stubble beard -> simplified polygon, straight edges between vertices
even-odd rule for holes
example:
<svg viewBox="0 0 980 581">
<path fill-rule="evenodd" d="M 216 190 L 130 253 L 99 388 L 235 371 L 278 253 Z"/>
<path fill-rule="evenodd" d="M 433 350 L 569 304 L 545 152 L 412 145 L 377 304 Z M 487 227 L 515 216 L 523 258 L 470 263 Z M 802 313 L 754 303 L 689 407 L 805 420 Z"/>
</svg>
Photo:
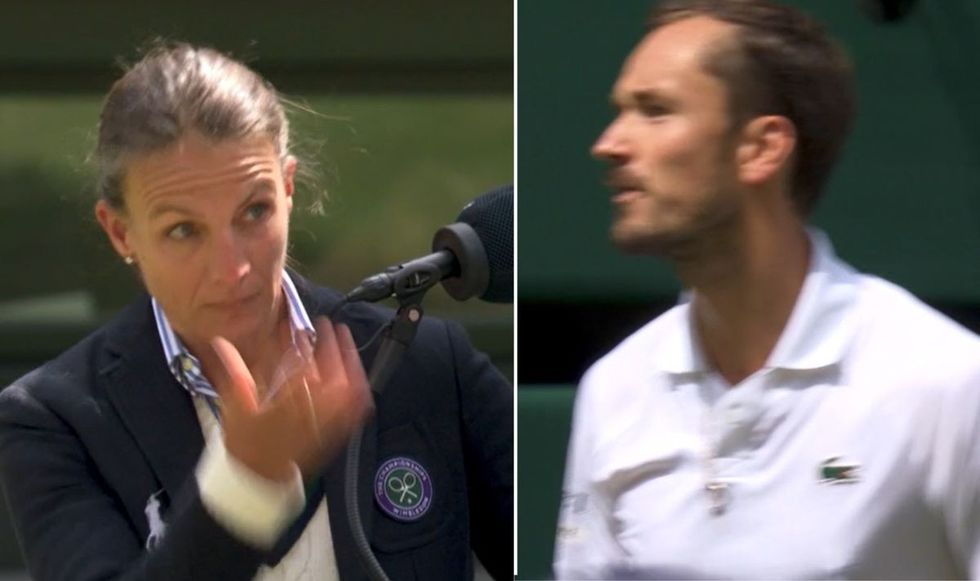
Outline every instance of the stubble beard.
<svg viewBox="0 0 980 581">
<path fill-rule="evenodd" d="M 612 242 L 624 254 L 632 256 L 645 256 L 663 259 L 676 265 L 696 263 L 708 254 L 714 254 L 723 249 L 718 245 L 724 245 L 738 221 L 738 207 L 731 198 L 724 196 L 714 197 L 714 202 L 701 209 L 682 223 L 674 227 L 649 224 L 630 224 L 624 216 L 614 217 L 609 231 Z"/>
</svg>

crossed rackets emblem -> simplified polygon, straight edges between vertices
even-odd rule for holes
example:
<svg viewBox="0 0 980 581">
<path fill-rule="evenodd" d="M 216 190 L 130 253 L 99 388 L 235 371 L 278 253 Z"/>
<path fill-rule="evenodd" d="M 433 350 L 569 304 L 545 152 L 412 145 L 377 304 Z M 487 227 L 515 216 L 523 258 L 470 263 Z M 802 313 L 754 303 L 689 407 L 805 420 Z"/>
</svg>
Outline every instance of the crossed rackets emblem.
<svg viewBox="0 0 980 581">
<path fill-rule="evenodd" d="M 413 459 L 404 457 L 396 457 L 385 461 L 377 472 L 375 480 L 375 498 L 380 508 L 389 516 L 401 521 L 413 521 L 422 517 L 431 507 L 433 492 L 432 482 L 425 468 Z"/>
<path fill-rule="evenodd" d="M 416 475 L 409 471 L 404 471 L 402 476 L 391 476 L 387 481 L 387 489 L 393 493 L 400 495 L 397 502 L 400 504 L 414 504 L 414 501 L 418 499 L 419 494 L 416 488 L 418 484 L 418 479 Z M 409 503 L 405 502 L 407 495 L 409 498 Z"/>
</svg>

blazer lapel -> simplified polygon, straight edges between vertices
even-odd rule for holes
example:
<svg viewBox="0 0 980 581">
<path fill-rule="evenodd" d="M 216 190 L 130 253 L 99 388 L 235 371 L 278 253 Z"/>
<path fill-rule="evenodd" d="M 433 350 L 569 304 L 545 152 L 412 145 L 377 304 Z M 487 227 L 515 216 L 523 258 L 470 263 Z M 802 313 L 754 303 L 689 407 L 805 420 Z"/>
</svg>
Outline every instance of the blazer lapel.
<svg viewBox="0 0 980 581">
<path fill-rule="evenodd" d="M 192 473 L 204 446 L 204 442 L 191 397 L 173 377 L 166 364 L 148 297 L 144 297 L 129 308 L 116 320 L 108 337 L 106 362 L 100 369 L 109 399 L 115 407 L 127 429 L 133 436 L 170 499 L 176 499 Z"/>
</svg>

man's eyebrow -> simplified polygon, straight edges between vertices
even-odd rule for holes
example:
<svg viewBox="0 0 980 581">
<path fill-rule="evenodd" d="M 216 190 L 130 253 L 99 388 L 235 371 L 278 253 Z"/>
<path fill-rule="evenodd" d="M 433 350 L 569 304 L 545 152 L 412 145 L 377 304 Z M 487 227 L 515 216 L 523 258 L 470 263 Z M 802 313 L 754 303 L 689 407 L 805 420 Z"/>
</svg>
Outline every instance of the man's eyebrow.
<svg viewBox="0 0 980 581">
<path fill-rule="evenodd" d="M 646 88 L 625 92 L 615 92 L 610 94 L 609 99 L 610 105 L 614 107 L 620 107 L 633 104 L 642 105 L 646 105 L 656 103 L 669 103 L 671 100 L 658 90 L 651 88 Z"/>
</svg>

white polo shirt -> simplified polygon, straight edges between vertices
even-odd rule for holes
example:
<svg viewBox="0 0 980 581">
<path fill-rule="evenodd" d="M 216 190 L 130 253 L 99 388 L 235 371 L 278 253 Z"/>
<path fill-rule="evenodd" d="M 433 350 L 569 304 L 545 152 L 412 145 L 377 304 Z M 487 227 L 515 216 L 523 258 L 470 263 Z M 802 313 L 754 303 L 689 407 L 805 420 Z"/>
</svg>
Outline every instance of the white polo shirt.
<svg viewBox="0 0 980 581">
<path fill-rule="evenodd" d="M 587 371 L 577 395 L 556 546 L 555 571 L 559 578 L 947 578 L 980 577 L 980 339 L 891 283 L 857 273 L 837 259 L 823 234 L 811 231 L 811 267 L 788 323 L 764 367 L 732 388 L 703 361 L 691 324 L 689 304 L 676 306 L 626 339 Z"/>
</svg>

